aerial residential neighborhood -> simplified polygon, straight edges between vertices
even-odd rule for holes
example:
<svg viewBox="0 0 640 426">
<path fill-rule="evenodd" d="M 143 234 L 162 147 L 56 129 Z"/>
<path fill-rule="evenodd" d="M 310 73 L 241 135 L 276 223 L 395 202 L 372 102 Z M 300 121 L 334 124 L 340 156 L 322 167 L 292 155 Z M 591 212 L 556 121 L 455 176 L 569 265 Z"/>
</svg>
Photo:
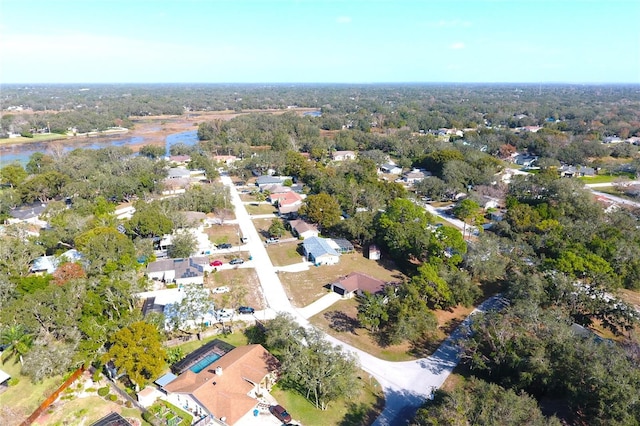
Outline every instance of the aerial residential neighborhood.
<svg viewBox="0 0 640 426">
<path fill-rule="evenodd" d="M 633 16 L 640 16 L 639 1 L 565 1 L 379 2 L 274 0 L 122 2 L 95 0 L 88 2 L 20 0 L 2 2 L 0 54 L 0 426 L 318 426 L 475 425 L 564 426 L 640 424 L 640 47 Z"/>
</svg>

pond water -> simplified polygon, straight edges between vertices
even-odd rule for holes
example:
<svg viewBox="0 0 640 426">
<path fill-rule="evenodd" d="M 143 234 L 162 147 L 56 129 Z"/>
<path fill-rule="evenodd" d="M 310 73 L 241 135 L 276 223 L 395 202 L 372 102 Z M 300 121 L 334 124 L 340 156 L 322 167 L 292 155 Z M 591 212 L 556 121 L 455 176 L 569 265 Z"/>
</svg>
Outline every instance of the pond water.
<svg viewBox="0 0 640 426">
<path fill-rule="evenodd" d="M 77 148 L 86 149 L 99 149 L 111 146 L 121 147 L 123 146 L 144 144 L 145 140 L 144 137 L 135 136 L 126 138 L 118 137 L 104 137 L 88 138 L 87 140 L 61 141 L 55 141 L 56 146 L 61 146 L 63 152 L 69 152 Z M 28 162 L 31 155 L 37 152 L 48 153 L 48 145 L 53 142 L 47 141 L 9 146 L 0 146 L 0 167 L 16 162 L 24 165 Z M 183 132 L 168 135 L 165 139 L 166 155 L 169 155 L 170 146 L 180 143 L 190 146 L 198 144 L 197 129 Z"/>
</svg>

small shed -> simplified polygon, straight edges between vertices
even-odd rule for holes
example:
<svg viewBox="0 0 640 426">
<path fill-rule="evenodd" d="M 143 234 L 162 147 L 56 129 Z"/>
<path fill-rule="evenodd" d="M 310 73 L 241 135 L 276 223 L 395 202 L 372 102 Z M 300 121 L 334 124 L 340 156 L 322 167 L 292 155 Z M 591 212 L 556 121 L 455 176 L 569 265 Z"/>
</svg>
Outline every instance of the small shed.
<svg viewBox="0 0 640 426">
<path fill-rule="evenodd" d="M 381 252 L 377 245 L 374 244 L 370 244 L 368 250 L 368 258 L 371 260 L 380 260 L 381 256 Z"/>
<path fill-rule="evenodd" d="M 154 404 L 156 400 L 164 396 L 165 395 L 153 386 L 148 386 L 137 393 L 137 399 L 140 404 L 141 405 L 146 408 L 150 407 Z"/>
</svg>

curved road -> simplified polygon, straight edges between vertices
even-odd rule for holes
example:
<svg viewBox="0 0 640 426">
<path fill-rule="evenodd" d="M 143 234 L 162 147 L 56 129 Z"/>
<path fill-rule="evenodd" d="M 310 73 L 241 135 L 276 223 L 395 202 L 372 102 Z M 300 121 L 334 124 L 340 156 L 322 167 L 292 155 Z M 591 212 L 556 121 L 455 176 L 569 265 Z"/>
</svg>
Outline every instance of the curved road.
<svg viewBox="0 0 640 426">
<path fill-rule="evenodd" d="M 441 386 L 459 361 L 460 351 L 455 342 L 466 335 L 467 326 L 475 312 L 502 308 L 503 300 L 496 296 L 484 301 L 429 358 L 404 362 L 391 362 L 382 360 L 349 345 L 331 336 L 325 335 L 328 341 L 355 355 L 358 359 L 362 368 L 377 380 L 383 388 L 386 401 L 384 409 L 374 425 L 382 426 L 404 424 L 412 418 L 416 411 L 426 399 L 430 397 L 433 391 Z M 229 188 L 232 201 L 235 207 L 236 218 L 243 236 L 248 238 L 247 245 L 252 257 L 252 263 L 256 270 L 269 311 L 270 317 L 277 312 L 287 312 L 293 315 L 297 322 L 306 327 L 311 326 L 308 320 L 291 303 L 284 290 L 264 244 L 242 202 L 236 189 L 229 176 L 223 175 L 220 180 Z"/>
</svg>

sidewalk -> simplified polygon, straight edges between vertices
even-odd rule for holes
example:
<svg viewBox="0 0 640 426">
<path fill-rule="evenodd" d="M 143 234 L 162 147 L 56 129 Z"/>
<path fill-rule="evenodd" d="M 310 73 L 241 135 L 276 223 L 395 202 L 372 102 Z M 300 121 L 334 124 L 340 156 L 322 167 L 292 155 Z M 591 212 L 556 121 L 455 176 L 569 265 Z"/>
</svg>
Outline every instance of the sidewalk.
<svg viewBox="0 0 640 426">
<path fill-rule="evenodd" d="M 298 308 L 298 312 L 303 318 L 307 319 L 321 312 L 343 298 L 338 294 L 334 292 L 330 292 L 319 299 L 308 305 L 302 308 Z"/>
</svg>

